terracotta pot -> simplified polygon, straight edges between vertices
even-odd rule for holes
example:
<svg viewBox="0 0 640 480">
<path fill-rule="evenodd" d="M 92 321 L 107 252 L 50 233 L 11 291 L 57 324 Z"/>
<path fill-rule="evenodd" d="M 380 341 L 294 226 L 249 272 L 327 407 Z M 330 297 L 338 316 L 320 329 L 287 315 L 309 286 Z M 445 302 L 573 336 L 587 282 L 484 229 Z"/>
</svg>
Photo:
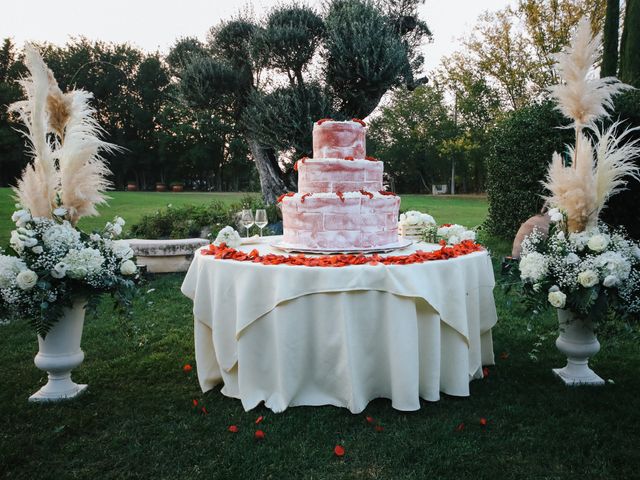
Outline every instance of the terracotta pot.
<svg viewBox="0 0 640 480">
<path fill-rule="evenodd" d="M 38 335 L 39 351 L 34 360 L 35 365 L 40 369 L 48 373 L 48 383 L 29 398 L 29 402 L 54 402 L 74 398 L 86 391 L 87 385 L 79 385 L 71 380 L 71 371 L 80 365 L 84 359 L 84 353 L 80 347 L 84 323 L 86 299 L 77 299 L 72 308 L 64 308 L 62 316 L 49 331 L 45 338 Z"/>
<path fill-rule="evenodd" d="M 138 189 L 137 184 L 133 183 L 128 183 L 127 186 L 127 191 L 137 191 Z"/>
<path fill-rule="evenodd" d="M 163 192 L 167 191 L 167 185 L 163 183 L 156 183 L 155 187 L 157 192 Z"/>
<path fill-rule="evenodd" d="M 175 192 L 182 192 L 184 190 L 184 186 L 182 185 L 176 185 L 172 186 L 172 191 Z"/>
</svg>

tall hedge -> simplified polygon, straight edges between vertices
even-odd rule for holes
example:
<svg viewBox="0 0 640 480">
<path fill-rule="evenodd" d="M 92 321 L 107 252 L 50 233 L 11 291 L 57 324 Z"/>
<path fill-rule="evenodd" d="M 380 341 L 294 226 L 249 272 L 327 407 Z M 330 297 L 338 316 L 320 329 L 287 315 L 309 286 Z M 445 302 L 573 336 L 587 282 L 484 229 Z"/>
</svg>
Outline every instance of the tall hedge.
<svg viewBox="0 0 640 480">
<path fill-rule="evenodd" d="M 489 156 L 487 163 L 487 190 L 489 202 L 489 214 L 486 224 L 488 231 L 497 236 L 510 239 L 514 237 L 520 225 L 531 216 L 540 212 L 543 205 L 542 197 L 543 189 L 541 184 L 554 151 L 563 152 L 564 145 L 572 141 L 572 130 L 557 128 L 568 123 L 550 101 L 525 107 L 512 112 L 496 126 L 490 136 Z"/>
<path fill-rule="evenodd" d="M 632 180 L 627 183 L 627 190 L 620 193 L 610 199 L 602 215 L 602 219 L 609 224 L 613 226 L 624 226 L 632 237 L 636 239 L 640 239 L 640 182 Z M 611 117 L 616 120 L 624 120 L 623 127 L 640 127 L 640 90 L 634 90 L 618 96 L 615 101 L 615 112 Z M 629 138 L 629 140 L 636 139 L 640 142 L 640 131 L 636 130 Z M 636 164 L 640 165 L 640 158 L 635 158 Z"/>
</svg>

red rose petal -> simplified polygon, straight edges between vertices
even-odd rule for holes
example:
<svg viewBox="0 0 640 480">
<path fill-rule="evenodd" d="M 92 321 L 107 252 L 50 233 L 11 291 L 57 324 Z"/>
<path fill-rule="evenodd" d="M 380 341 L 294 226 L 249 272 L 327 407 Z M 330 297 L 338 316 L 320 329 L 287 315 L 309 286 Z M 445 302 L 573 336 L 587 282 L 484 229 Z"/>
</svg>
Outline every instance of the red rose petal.
<svg viewBox="0 0 640 480">
<path fill-rule="evenodd" d="M 378 432 L 382 432 L 384 431 L 384 427 L 380 426 L 381 425 L 376 425 L 375 427 L 375 431 Z"/>
<path fill-rule="evenodd" d="M 460 423 L 460 424 L 456 426 L 455 431 L 459 432 L 464 430 L 465 426 L 465 424 L 464 423 Z"/>
<path fill-rule="evenodd" d="M 369 416 L 367 416 L 366 419 L 367 422 L 371 424 L 375 421 L 373 417 Z"/>
<path fill-rule="evenodd" d="M 254 436 L 256 439 L 261 440 L 265 438 L 265 434 L 264 431 L 260 430 L 256 430 Z"/>
<path fill-rule="evenodd" d="M 255 424 L 257 424 L 261 423 L 264 419 L 264 417 L 262 416 L 260 416 L 256 419 Z"/>
<path fill-rule="evenodd" d="M 192 370 L 192 366 L 189 364 L 185 364 L 183 367 L 183 372 L 186 373 L 190 373 Z"/>
<path fill-rule="evenodd" d="M 209 413 L 208 412 L 206 408 L 204 407 L 201 408 L 201 413 L 205 415 Z"/>
<path fill-rule="evenodd" d="M 192 401 L 193 407 L 197 407 L 199 402 L 198 401 L 197 399 L 193 399 Z"/>
<path fill-rule="evenodd" d="M 487 424 L 487 419 L 485 418 L 480 418 L 479 423 L 481 424 L 479 425 L 486 426 Z"/>
<path fill-rule="evenodd" d="M 228 427 L 228 431 L 232 433 L 237 433 L 239 430 L 237 426 L 236 425 L 232 425 Z"/>
<path fill-rule="evenodd" d="M 345 455 L 345 451 L 344 447 L 340 445 L 336 445 L 334 448 L 334 454 L 339 457 L 343 457 Z"/>
<path fill-rule="evenodd" d="M 485 377 L 485 378 L 489 376 L 489 369 L 487 367 L 483 367 L 483 377 Z"/>
</svg>

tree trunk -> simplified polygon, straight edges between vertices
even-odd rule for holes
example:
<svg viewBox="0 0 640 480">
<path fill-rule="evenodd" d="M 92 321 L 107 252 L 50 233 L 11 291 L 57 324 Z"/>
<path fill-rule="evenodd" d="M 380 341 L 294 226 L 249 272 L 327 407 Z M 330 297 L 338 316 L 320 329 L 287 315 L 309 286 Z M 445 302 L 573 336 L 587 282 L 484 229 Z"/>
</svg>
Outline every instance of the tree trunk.
<svg viewBox="0 0 640 480">
<path fill-rule="evenodd" d="M 266 204 L 275 204 L 277 199 L 281 194 L 286 193 L 286 187 L 282 177 L 282 173 L 273 158 L 273 152 L 270 152 L 268 148 L 260 145 L 258 141 L 250 138 L 248 141 L 259 175 L 261 188 L 263 199 Z"/>
<path fill-rule="evenodd" d="M 620 72 L 619 76 L 620 80 L 635 87 L 640 87 L 640 27 L 640 0 L 627 0 L 622 38 L 620 52 Z"/>
<path fill-rule="evenodd" d="M 619 21 L 620 12 L 619 5 L 619 0 L 607 0 L 606 5 L 606 13 L 603 36 L 603 57 L 600 75 L 602 77 L 617 76 Z"/>
</svg>

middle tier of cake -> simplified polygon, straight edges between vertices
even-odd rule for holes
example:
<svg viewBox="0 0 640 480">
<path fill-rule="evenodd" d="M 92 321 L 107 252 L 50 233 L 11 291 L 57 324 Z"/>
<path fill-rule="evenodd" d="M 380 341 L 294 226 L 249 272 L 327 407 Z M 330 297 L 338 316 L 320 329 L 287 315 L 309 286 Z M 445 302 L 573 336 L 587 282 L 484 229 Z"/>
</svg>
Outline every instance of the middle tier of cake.
<svg viewBox="0 0 640 480">
<path fill-rule="evenodd" d="M 298 193 L 283 197 L 282 202 L 282 209 L 284 233 L 283 243 L 293 247 L 299 247 L 307 249 L 352 249 L 383 248 L 388 245 L 394 245 L 398 242 L 397 223 L 400 201 L 397 195 L 364 191 L 363 192 L 313 193 Z"/>
<path fill-rule="evenodd" d="M 383 162 L 379 161 L 362 159 L 350 160 L 330 158 L 313 159 L 307 158 L 297 162 L 298 177 L 298 191 L 304 193 L 337 192 L 356 192 L 362 189 L 373 192 L 378 192 L 383 189 Z"/>
</svg>

